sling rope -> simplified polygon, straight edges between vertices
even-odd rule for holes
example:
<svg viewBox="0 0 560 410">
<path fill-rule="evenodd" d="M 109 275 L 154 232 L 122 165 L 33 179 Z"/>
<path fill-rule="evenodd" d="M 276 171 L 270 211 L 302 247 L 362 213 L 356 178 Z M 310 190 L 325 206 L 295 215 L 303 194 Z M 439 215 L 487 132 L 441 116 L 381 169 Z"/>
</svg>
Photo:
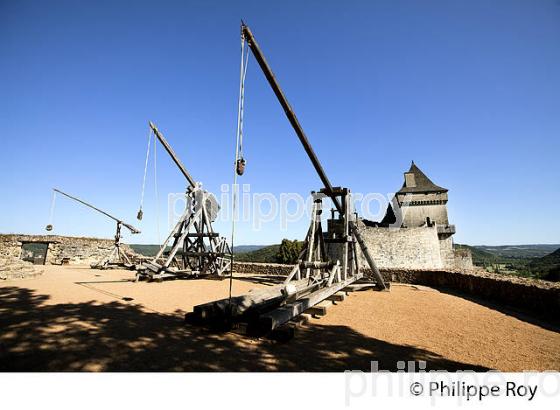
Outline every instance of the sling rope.
<svg viewBox="0 0 560 410">
<path fill-rule="evenodd" d="M 242 153 L 243 125 L 244 97 L 245 83 L 248 61 L 249 49 L 245 50 L 245 39 L 242 32 L 241 39 L 241 51 L 240 74 L 239 96 L 238 105 L 238 112 L 236 138 L 236 146 L 233 181 L 232 192 L 232 224 L 230 258 L 229 293 L 229 310 L 230 316 L 232 311 L 231 306 L 234 258 L 234 250 L 235 228 L 237 204 L 237 179 L 238 175 L 242 175 L 243 172 L 240 173 L 239 165 L 239 161 L 243 160 Z"/>
<path fill-rule="evenodd" d="M 155 201 L 156 223 L 156 228 L 158 243 L 161 243 L 160 223 L 159 214 L 159 195 L 157 181 L 157 146 L 156 137 L 153 131 L 150 126 L 149 130 L 148 135 L 147 147 L 145 159 L 144 173 L 143 177 L 141 193 L 140 206 L 137 217 L 138 220 L 142 220 L 143 216 L 143 208 L 145 193 L 145 189 L 147 177 L 149 157 L 150 153 L 152 137 L 154 141 L 153 144 L 154 180 Z M 159 249 L 164 246 L 164 243 Z"/>
<path fill-rule="evenodd" d="M 247 47 L 247 52 L 245 58 L 244 65 L 242 65 L 242 73 L 240 89 L 240 96 L 238 118 L 238 153 L 236 156 L 236 160 L 243 159 L 243 129 L 244 107 L 245 79 L 246 77 L 249 51 Z"/>
<path fill-rule="evenodd" d="M 147 175 L 148 162 L 149 158 L 151 139 L 152 135 L 152 131 L 151 128 L 149 128 L 147 149 L 145 160 L 145 165 L 142 186 L 141 193 L 140 206 L 137 217 L 138 220 L 142 220 L 143 214 L 143 209 L 142 211 L 143 206 L 145 191 L 145 187 Z"/>
<path fill-rule="evenodd" d="M 157 179 L 157 144 L 155 138 L 156 138 L 154 133 L 153 155 L 154 157 L 154 184 L 155 196 L 156 224 L 158 243 L 161 243 L 160 227 L 159 208 L 159 197 Z M 162 247 L 166 245 L 163 243 Z"/>
<path fill-rule="evenodd" d="M 49 219 L 46 228 L 47 231 L 51 231 L 53 228 L 54 212 L 55 208 L 56 196 L 56 191 L 53 190 L 49 215 Z"/>
</svg>

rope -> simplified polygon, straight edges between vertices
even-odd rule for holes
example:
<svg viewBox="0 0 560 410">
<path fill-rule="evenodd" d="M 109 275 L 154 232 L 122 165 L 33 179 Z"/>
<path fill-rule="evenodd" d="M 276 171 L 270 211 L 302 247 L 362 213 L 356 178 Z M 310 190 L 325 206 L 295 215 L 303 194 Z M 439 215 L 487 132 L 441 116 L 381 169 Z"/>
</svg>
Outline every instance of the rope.
<svg viewBox="0 0 560 410">
<path fill-rule="evenodd" d="M 146 182 L 147 174 L 148 161 L 149 157 L 152 132 L 151 128 L 149 128 L 148 139 L 147 149 L 146 154 L 145 163 L 144 174 L 143 178 L 141 194 L 140 207 L 140 211 L 142 210 L 143 206 L 145 190 L 145 186 Z"/>
<path fill-rule="evenodd" d="M 52 228 L 53 223 L 55 206 L 56 198 L 56 191 L 53 190 L 49 215 L 48 226 L 49 224 Z"/>
<path fill-rule="evenodd" d="M 156 224 L 158 243 L 161 243 L 160 227 L 159 208 L 159 199 L 157 179 L 157 144 L 155 140 L 155 134 L 154 137 L 154 147 L 153 151 L 154 161 L 154 182 L 155 198 L 156 204 L 155 202 L 156 218 Z"/>
<path fill-rule="evenodd" d="M 234 249 L 235 227 L 237 203 L 237 164 L 241 154 L 242 154 L 242 139 L 244 96 L 244 85 L 247 69 L 249 50 L 245 53 L 245 39 L 242 33 L 241 38 L 241 52 L 240 77 L 237 126 L 236 137 L 236 147 L 234 167 L 234 172 L 232 192 L 232 223 L 230 264 L 229 287 L 229 297 L 228 302 L 230 316 L 232 311 L 231 306 L 233 277 L 234 255 Z"/>
<path fill-rule="evenodd" d="M 242 74 L 240 90 L 240 97 L 238 119 L 239 117 L 239 126 L 238 130 L 239 136 L 238 149 L 239 153 L 236 159 L 243 158 L 243 129 L 244 107 L 244 99 L 245 85 L 245 81 L 247 70 L 249 53 L 247 52 L 250 50 L 247 49 L 244 66 L 242 66 Z M 243 57 L 243 46 L 242 48 L 242 59 Z"/>
</svg>

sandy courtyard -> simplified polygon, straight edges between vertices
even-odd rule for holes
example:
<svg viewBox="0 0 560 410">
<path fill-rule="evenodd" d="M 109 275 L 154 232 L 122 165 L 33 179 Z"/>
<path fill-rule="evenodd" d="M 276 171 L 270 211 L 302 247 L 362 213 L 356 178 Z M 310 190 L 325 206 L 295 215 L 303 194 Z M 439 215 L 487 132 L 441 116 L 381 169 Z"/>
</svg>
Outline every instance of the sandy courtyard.
<svg viewBox="0 0 560 410">
<path fill-rule="evenodd" d="M 158 283 L 132 283 L 133 271 L 97 271 L 82 267 L 45 266 L 45 274 L 37 279 L 0 282 L 0 370 L 9 371 L 322 371 L 370 370 L 372 361 L 378 361 L 380 369 L 396 370 L 398 361 L 426 360 L 428 369 L 464 370 L 468 369 L 514 371 L 560 369 L 560 329 L 554 325 L 502 307 L 424 287 L 394 285 L 390 292 L 352 292 L 343 303 L 331 307 L 325 317 L 311 320 L 310 324 L 297 332 L 295 338 L 286 343 L 252 339 L 229 333 L 218 334 L 183 324 L 183 315 L 195 305 L 227 296 L 228 281 L 195 280 Z M 265 283 L 237 279 L 233 283 L 234 294 L 240 294 Z"/>
</svg>

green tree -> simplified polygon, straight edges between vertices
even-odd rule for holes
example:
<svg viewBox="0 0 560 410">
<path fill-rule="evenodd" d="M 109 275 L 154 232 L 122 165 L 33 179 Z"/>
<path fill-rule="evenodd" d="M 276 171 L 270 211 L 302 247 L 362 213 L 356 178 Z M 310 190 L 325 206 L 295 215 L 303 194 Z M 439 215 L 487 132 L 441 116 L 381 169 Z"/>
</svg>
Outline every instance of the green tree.
<svg viewBox="0 0 560 410">
<path fill-rule="evenodd" d="M 295 240 L 283 239 L 276 255 L 276 259 L 278 263 L 287 264 L 292 264 L 296 263 L 300 253 L 303 247 L 303 242 Z"/>
</svg>

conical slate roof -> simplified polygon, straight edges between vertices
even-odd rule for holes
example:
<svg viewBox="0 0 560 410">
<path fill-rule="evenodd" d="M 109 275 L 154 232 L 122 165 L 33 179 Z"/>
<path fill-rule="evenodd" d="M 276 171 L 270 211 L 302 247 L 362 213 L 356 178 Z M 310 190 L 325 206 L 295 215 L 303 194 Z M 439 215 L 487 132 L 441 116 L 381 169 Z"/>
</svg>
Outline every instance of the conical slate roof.
<svg viewBox="0 0 560 410">
<path fill-rule="evenodd" d="M 406 186 L 406 177 L 404 183 L 401 189 L 396 193 L 403 193 L 401 194 L 412 193 L 424 193 L 443 192 L 447 192 L 448 190 L 435 184 L 419 169 L 413 161 L 412 162 L 409 171 L 406 173 L 411 173 L 414 175 L 415 183 L 414 187 L 410 186 Z"/>
</svg>

